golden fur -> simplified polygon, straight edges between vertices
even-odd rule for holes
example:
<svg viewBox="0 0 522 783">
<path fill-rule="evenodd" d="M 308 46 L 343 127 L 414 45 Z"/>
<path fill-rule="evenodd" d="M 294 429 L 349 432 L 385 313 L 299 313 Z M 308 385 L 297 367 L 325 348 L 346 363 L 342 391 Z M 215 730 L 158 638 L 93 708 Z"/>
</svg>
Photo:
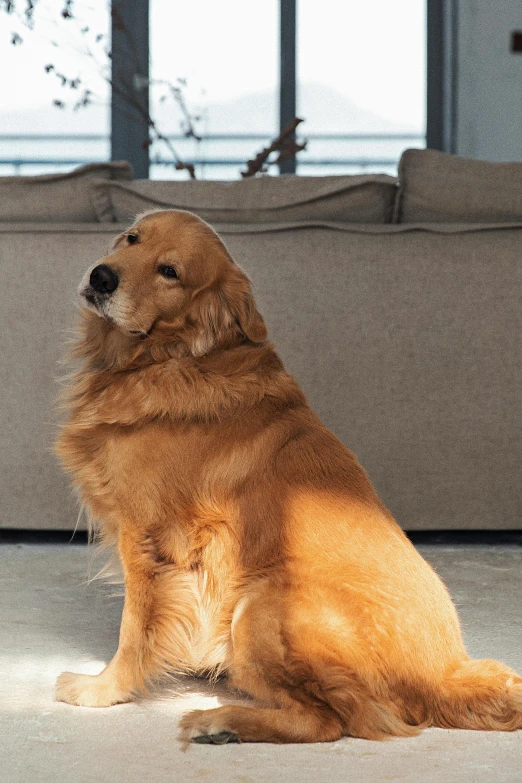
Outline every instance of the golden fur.
<svg viewBox="0 0 522 783">
<path fill-rule="evenodd" d="M 354 455 L 318 420 L 270 343 L 247 279 L 212 229 L 189 212 L 167 211 L 147 214 L 117 240 L 113 251 L 104 261 L 120 278 L 117 290 L 86 305 L 75 355 L 82 362 L 67 391 L 68 417 L 56 449 L 98 524 L 103 538 L 117 548 L 124 572 L 126 591 L 118 651 L 100 676 L 63 673 L 57 683 L 57 699 L 73 704 L 99 707 L 127 701 L 162 674 L 173 672 L 214 674 L 227 672 L 232 686 L 252 696 L 256 706 L 228 706 L 187 714 L 181 724 L 185 739 L 291 742 L 329 741 L 348 735 L 373 739 L 416 734 L 422 726 L 509 730 L 522 726 L 522 678 L 500 662 L 470 660 L 463 645 L 457 614 L 445 586 L 404 535 L 378 497 Z M 179 279 L 167 279 L 158 269 L 173 266 Z M 81 285 L 84 295 L 89 292 L 90 269 Z"/>
</svg>

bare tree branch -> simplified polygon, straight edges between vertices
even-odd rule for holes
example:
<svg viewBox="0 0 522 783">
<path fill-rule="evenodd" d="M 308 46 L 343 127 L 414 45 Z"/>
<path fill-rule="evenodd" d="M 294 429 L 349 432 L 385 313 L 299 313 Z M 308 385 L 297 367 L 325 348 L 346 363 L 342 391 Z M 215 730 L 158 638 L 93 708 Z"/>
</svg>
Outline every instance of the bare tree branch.
<svg viewBox="0 0 522 783">
<path fill-rule="evenodd" d="M 180 109 L 183 116 L 181 127 L 183 134 L 186 138 L 192 138 L 197 141 L 201 141 L 202 137 L 196 132 L 195 124 L 199 118 L 191 114 L 187 106 L 183 92 L 183 87 L 186 87 L 186 80 L 178 78 L 177 81 L 180 86 L 174 86 L 171 82 L 164 80 L 149 80 L 149 86 L 155 86 L 164 85 L 168 90 Z"/>
<path fill-rule="evenodd" d="M 245 178 L 253 176 L 258 173 L 262 173 L 267 171 L 269 165 L 281 163 L 294 155 L 298 152 L 306 149 L 307 142 L 297 143 L 293 137 L 294 132 L 303 119 L 297 117 L 285 126 L 277 138 L 273 140 L 269 146 L 264 148 L 252 159 L 247 161 L 247 170 L 241 172 L 241 176 Z M 275 152 L 280 152 L 276 160 L 269 161 L 269 156 Z"/>
</svg>

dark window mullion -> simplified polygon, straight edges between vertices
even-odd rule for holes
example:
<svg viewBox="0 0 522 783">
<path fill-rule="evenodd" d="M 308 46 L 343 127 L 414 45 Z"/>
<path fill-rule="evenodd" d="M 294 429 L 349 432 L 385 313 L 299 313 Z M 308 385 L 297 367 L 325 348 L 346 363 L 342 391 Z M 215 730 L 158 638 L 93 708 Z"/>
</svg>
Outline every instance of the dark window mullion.
<svg viewBox="0 0 522 783">
<path fill-rule="evenodd" d="M 455 153 L 455 106 L 456 54 L 455 47 L 456 25 L 456 6 L 453 0 L 426 0 L 427 6 L 427 147 Z"/>
<path fill-rule="evenodd" d="M 149 128 L 148 124 L 149 104 L 149 0 L 112 0 L 111 7 L 112 96 L 111 101 L 111 160 L 127 160 L 132 164 L 135 178 L 149 178 Z"/>
<path fill-rule="evenodd" d="M 296 117 L 296 0 L 280 0 L 280 92 L 279 113 L 280 131 Z M 296 173 L 296 160 L 294 155 L 279 166 L 280 174 Z"/>
</svg>

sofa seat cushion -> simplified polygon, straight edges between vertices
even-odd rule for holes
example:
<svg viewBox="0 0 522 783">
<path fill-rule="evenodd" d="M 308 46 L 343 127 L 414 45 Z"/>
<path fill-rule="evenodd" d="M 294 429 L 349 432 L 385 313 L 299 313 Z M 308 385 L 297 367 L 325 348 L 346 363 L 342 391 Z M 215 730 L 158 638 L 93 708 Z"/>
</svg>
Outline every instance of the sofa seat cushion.
<svg viewBox="0 0 522 783">
<path fill-rule="evenodd" d="M 400 190 L 394 222 L 406 223 L 417 222 L 496 223 L 522 221 L 522 163 L 492 163 L 462 158 L 433 150 L 408 149 L 403 153 L 399 167 Z"/>
<path fill-rule="evenodd" d="M 139 213 L 149 209 L 176 208 L 190 210 L 209 222 L 258 223 L 289 221 L 306 221 L 312 219 L 361 223 L 391 223 L 397 190 L 397 180 L 386 175 L 309 177 L 299 177 L 288 175 L 277 177 L 267 176 L 230 182 L 208 181 L 165 181 L 137 180 L 131 183 L 98 183 L 95 188 L 98 220 L 129 223 Z"/>
<path fill-rule="evenodd" d="M 125 162 L 91 164 L 80 167 L 70 172 L 64 173 L 33 176 L 20 176 L 0 177 L 0 222 L 57 222 L 88 223 L 97 222 L 97 215 L 91 200 L 91 186 L 94 181 L 119 180 L 128 180 L 132 178 L 132 167 Z"/>
</svg>

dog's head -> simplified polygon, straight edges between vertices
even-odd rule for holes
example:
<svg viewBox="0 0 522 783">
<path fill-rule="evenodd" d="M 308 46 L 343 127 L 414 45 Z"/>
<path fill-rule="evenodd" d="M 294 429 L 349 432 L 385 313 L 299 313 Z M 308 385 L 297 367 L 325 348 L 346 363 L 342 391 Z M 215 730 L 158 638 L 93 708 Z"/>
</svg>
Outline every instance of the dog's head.
<svg viewBox="0 0 522 783">
<path fill-rule="evenodd" d="M 217 234 L 205 223 L 193 214 L 178 209 L 147 213 L 137 220 L 134 225 L 117 238 L 110 254 L 88 270 L 82 280 L 79 290 L 83 306 L 108 322 L 114 328 L 137 340 L 156 337 L 183 340 L 193 355 L 205 355 L 217 344 L 247 339 L 258 344 L 266 339 L 266 327 L 254 303 L 248 278 L 233 260 Z"/>
</svg>

